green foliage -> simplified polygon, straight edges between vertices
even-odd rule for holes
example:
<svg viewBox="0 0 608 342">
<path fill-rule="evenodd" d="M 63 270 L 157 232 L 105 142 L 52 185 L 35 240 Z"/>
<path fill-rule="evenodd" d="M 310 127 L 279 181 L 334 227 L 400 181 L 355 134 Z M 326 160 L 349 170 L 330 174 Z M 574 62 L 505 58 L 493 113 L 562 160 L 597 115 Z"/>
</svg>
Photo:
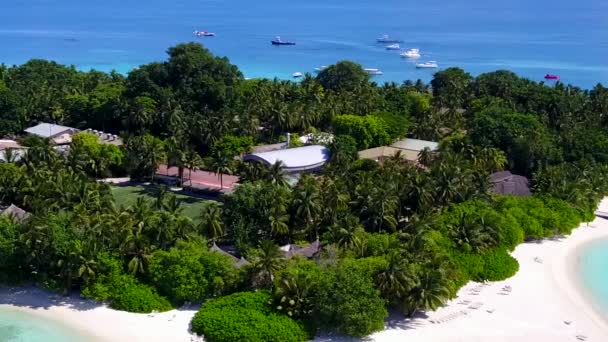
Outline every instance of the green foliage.
<svg viewBox="0 0 608 342">
<path fill-rule="evenodd" d="M 163 297 L 159 296 L 154 288 L 141 283 L 136 279 L 130 275 L 122 273 L 122 267 L 120 261 L 106 254 L 100 254 L 98 258 L 98 262 L 100 266 L 100 274 L 94 283 L 83 289 L 83 295 L 90 298 L 101 301 L 108 301 L 111 307 L 118 310 L 140 313 L 148 313 L 154 311 L 166 311 L 172 309 L 172 307 L 168 300 Z"/>
<path fill-rule="evenodd" d="M 136 179 L 149 178 L 154 178 L 154 175 L 160 163 L 165 160 L 164 144 L 162 140 L 151 135 L 145 134 L 147 135 L 130 137 L 125 143 L 125 159 L 126 167 L 131 177 Z"/>
<path fill-rule="evenodd" d="M 218 141 L 214 145 L 211 154 L 221 153 L 230 156 L 236 156 L 251 152 L 254 142 L 253 138 L 249 136 L 238 136 L 228 135 L 223 137 Z"/>
<path fill-rule="evenodd" d="M 271 297 L 269 293 L 262 291 L 258 292 L 244 292 L 235 294 L 206 302 L 192 319 L 192 330 L 198 334 L 204 336 L 205 340 L 212 342 L 221 342 L 244 341 L 254 342 L 275 341 L 306 341 L 310 338 L 302 326 L 290 318 L 282 314 L 275 313 L 269 304 Z"/>
<path fill-rule="evenodd" d="M 372 115 L 377 117 L 381 119 L 385 124 L 387 132 L 391 140 L 395 140 L 403 138 L 407 135 L 413 124 L 409 116 L 402 113 L 377 112 L 372 114 Z"/>
<path fill-rule="evenodd" d="M 387 131 L 388 127 L 382 118 L 370 115 L 365 116 L 345 115 L 339 115 L 334 118 L 333 125 L 334 133 L 338 135 L 350 135 L 356 140 L 358 149 L 364 149 L 390 144 L 391 138 Z"/>
<path fill-rule="evenodd" d="M 332 65 L 320 72 L 317 77 L 317 81 L 322 85 L 324 89 L 332 91 L 352 91 L 368 82 L 369 76 L 360 65 L 349 61 L 341 61 L 333 65 Z"/>
<path fill-rule="evenodd" d="M 180 305 L 187 301 L 200 302 L 207 298 L 226 294 L 235 289 L 240 281 L 240 274 L 229 257 L 218 253 L 207 251 L 204 245 L 189 243 L 175 247 L 168 251 L 157 251 L 151 257 L 149 265 L 149 277 L 152 283 L 158 290 L 175 304 Z"/>
<path fill-rule="evenodd" d="M 111 176 L 111 170 L 116 170 L 122 165 L 123 159 L 123 152 L 118 146 L 110 144 L 101 143 L 97 135 L 89 133 L 78 133 L 73 136 L 71 146 L 69 157 L 72 165 L 75 169 L 83 171 L 92 176 L 106 177 Z"/>
<path fill-rule="evenodd" d="M 360 268 L 344 265 L 323 276 L 319 286 L 317 298 L 317 309 L 318 314 L 316 318 L 321 325 L 338 331 L 346 335 L 362 337 L 367 335 L 384 327 L 384 320 L 388 314 L 379 292 L 375 287 L 371 275 Z"/>
</svg>

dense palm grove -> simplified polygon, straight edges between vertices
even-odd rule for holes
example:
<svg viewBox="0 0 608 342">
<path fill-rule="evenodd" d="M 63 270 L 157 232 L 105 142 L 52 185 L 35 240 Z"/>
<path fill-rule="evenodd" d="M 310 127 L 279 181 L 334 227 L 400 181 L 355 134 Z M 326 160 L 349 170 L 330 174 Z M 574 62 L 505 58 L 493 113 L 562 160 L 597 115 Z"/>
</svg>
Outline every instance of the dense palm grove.
<svg viewBox="0 0 608 342">
<path fill-rule="evenodd" d="M 429 86 L 423 82 L 377 85 L 354 63 L 344 61 L 298 83 L 276 80 L 245 80 L 237 68 L 194 43 L 169 48 L 169 61 L 144 65 L 127 75 L 86 72 L 37 59 L 20 66 L 0 68 L 0 136 L 15 136 L 32 123 L 45 121 L 121 134 L 127 143 L 121 148 L 99 144 L 92 135 L 77 134 L 67 155 L 56 152 L 47 140 L 23 138 L 30 150 L 22 160 L 0 164 L 0 199 L 3 205 L 15 204 L 33 214 L 24 221 L 0 216 L 0 282 L 34 282 L 56 291 L 80 290 L 84 296 L 107 302 L 116 309 L 138 312 L 163 311 L 189 302 L 204 303 L 192 323 L 193 330 L 211 341 L 303 341 L 322 329 L 360 337 L 382 328 L 390 309 L 409 315 L 439 307 L 469 281 L 503 280 L 517 272 L 518 264 L 508 253 L 522 241 L 567 234 L 582 221 L 591 219 L 598 200 L 608 191 L 608 90 L 600 85 L 589 91 L 559 83 L 551 87 L 524 79 L 504 70 L 474 77 L 455 67 L 437 73 Z M 153 180 L 156 167 L 163 162 L 181 168 L 204 168 L 217 173 L 238 173 L 242 183 L 233 194 L 222 196 L 218 202 L 209 201 L 196 220 L 184 216 L 175 196 L 160 186 L 153 201 L 142 198 L 130 207 L 116 207 L 109 187 L 94 178 L 127 174 L 136 179 Z M 331 159 L 321 174 L 304 175 L 295 186 L 289 186 L 280 164 L 264 168 L 234 159 L 257 143 L 281 141 L 285 133 L 332 132 Z M 404 136 L 440 141 L 439 152 L 423 151 L 416 166 L 396 156 L 381 163 L 357 158 L 357 150 L 388 144 Z M 499 196 L 490 192 L 489 173 L 507 169 L 532 179 L 533 195 L 529 197 Z M 278 246 L 290 243 L 307 244 L 320 240 L 321 253 L 310 259 L 296 256 L 286 259 Z M 238 268 L 231 257 L 210 250 L 211 244 L 231 245 L 251 263 Z"/>
</svg>

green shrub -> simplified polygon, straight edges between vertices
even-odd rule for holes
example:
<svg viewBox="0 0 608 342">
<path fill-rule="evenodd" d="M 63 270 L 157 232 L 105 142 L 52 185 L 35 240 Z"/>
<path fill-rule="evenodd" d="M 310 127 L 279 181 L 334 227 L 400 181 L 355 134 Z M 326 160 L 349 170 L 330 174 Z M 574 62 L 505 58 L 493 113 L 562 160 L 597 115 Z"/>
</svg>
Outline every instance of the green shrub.
<svg viewBox="0 0 608 342">
<path fill-rule="evenodd" d="M 100 301 L 107 301 L 111 307 L 115 309 L 129 312 L 144 313 L 155 311 L 167 311 L 173 308 L 167 299 L 159 295 L 154 288 L 140 283 L 136 278 L 128 274 L 123 274 L 120 260 L 113 258 L 107 254 L 101 254 L 98 258 L 100 273 L 94 282 L 82 290 L 83 296 Z"/>
<path fill-rule="evenodd" d="M 373 332 L 384 328 L 384 320 L 388 314 L 386 309 L 384 300 L 380 297 L 380 292 L 375 288 L 372 277 L 368 272 L 369 267 L 359 267 L 346 264 L 324 275 L 320 284 L 317 299 L 316 317 L 318 320 L 318 324 L 347 335 L 360 337 L 368 335 Z M 376 262 L 372 262 L 369 266 Z"/>
<path fill-rule="evenodd" d="M 199 302 L 207 298 L 228 293 L 234 290 L 241 279 L 240 274 L 229 257 L 218 253 L 206 251 L 206 246 L 190 243 L 174 248 L 169 251 L 158 251 L 153 254 L 149 264 L 149 277 L 153 285 L 158 289 L 160 293 L 166 296 L 173 302 L 178 305 L 186 301 Z"/>
<path fill-rule="evenodd" d="M 483 262 L 483 267 L 480 273 L 476 274 L 476 281 L 498 281 L 506 279 L 516 274 L 519 268 L 519 263 L 509 254 L 505 248 L 499 248 L 480 255 Z"/>
<path fill-rule="evenodd" d="M 272 298 L 268 292 L 242 292 L 212 300 L 204 304 L 194 317 L 192 321 L 192 330 L 199 335 L 203 335 L 206 341 L 215 342 L 228 342 L 239 341 L 256 342 L 277 341 L 288 342 L 307 341 L 309 336 L 302 326 L 287 316 L 273 312 L 270 305 Z"/>
</svg>

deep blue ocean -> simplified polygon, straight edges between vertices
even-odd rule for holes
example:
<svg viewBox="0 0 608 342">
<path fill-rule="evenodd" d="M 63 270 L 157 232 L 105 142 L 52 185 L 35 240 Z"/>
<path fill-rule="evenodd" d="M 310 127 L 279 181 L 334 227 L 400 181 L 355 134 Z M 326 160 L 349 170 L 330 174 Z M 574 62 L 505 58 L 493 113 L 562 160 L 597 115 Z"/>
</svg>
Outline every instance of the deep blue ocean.
<svg viewBox="0 0 608 342">
<path fill-rule="evenodd" d="M 94 1 L 72 0 L 3 0 L 0 9 L 0 62 L 7 64 L 20 64 L 32 58 L 43 58 L 74 65 L 81 69 L 115 70 L 125 72 L 140 64 L 164 59 L 166 48 L 181 42 L 200 41 L 215 54 L 227 57 L 241 68 L 246 77 L 272 77 L 289 78 L 293 72 L 312 72 L 315 67 L 346 59 L 357 61 L 366 67 L 382 69 L 385 75 L 374 78 L 380 82 L 431 78 L 434 70 L 416 70 L 413 62 L 400 58 L 397 51 L 387 51 L 375 42 L 376 37 L 386 34 L 403 40 L 401 48 L 421 48 L 421 61 L 436 60 L 441 68 L 459 66 L 474 74 L 500 69 L 507 69 L 540 82 L 546 73 L 559 74 L 564 82 L 589 88 L 599 82 L 608 83 L 608 0 L 463 0 L 459 1 L 433 0 L 418 1 L 400 0 L 369 1 L 365 0 L 248 1 L 244 0 L 114 0 Z M 296 42 L 296 46 L 271 47 L 270 40 L 277 35 Z M 195 29 L 216 32 L 217 37 L 195 38 L 192 33 Z"/>
</svg>

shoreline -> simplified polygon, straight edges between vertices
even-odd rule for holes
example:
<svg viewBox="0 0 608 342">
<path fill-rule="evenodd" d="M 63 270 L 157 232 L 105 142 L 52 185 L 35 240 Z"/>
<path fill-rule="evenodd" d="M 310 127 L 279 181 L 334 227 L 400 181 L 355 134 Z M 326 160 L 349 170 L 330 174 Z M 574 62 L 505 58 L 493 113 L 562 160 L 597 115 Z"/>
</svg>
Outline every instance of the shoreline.
<svg viewBox="0 0 608 342">
<path fill-rule="evenodd" d="M 580 273 L 580 265 L 582 256 L 585 250 L 596 243 L 602 243 L 608 240 L 608 231 L 600 237 L 592 239 L 587 239 L 583 241 L 578 245 L 568 251 L 566 257 L 569 263 L 567 269 L 569 276 L 566 280 L 570 282 L 571 288 L 575 291 L 571 291 L 570 296 L 572 299 L 576 298 L 581 302 L 587 304 L 580 307 L 587 310 L 589 316 L 599 325 L 608 331 L 608 317 L 604 318 L 605 313 L 598 307 L 591 291 L 585 286 Z M 591 225 L 589 229 L 594 229 Z M 599 217 L 595 220 L 601 220 Z"/>
<path fill-rule="evenodd" d="M 577 258 L 588 244 L 608 238 L 608 219 L 596 218 L 593 222 L 581 224 L 568 236 L 520 244 L 511 254 L 520 263 L 520 269 L 514 276 L 503 281 L 482 284 L 471 282 L 458 291 L 458 296 L 436 311 L 424 313 L 413 319 L 390 320 L 385 329 L 372 335 L 371 340 L 380 342 L 415 341 L 457 341 L 468 342 L 502 341 L 506 342 L 535 341 L 543 342 L 566 341 L 578 341 L 578 336 L 585 336 L 587 341 L 603 341 L 608 337 L 608 323 L 594 307 L 591 295 L 580 283 L 577 270 Z M 503 290 L 507 285 L 513 290 L 507 292 Z M 608 199 L 604 199 L 603 205 L 608 205 Z"/>
<path fill-rule="evenodd" d="M 60 325 L 68 330 L 84 337 L 88 341 L 104 342 L 123 341 L 196 341 L 200 338 L 190 333 L 189 329 L 191 320 L 198 308 L 180 308 L 165 312 L 153 314 L 140 314 L 114 310 L 101 303 L 74 295 L 66 297 L 49 292 L 32 286 L 26 287 L 0 288 L 0 307 L 18 311 L 45 319 Z"/>
<path fill-rule="evenodd" d="M 520 244 L 512 253 L 521 265 L 517 274 L 507 280 L 482 284 L 472 282 L 466 285 L 459 291 L 458 296 L 436 311 L 419 314 L 411 319 L 396 315 L 389 318 L 384 330 L 370 336 L 369 340 L 386 342 L 399 341 L 502 341 L 506 342 L 523 341 L 576 341 L 578 335 L 586 336 L 588 341 L 604 341 L 608 335 L 608 323 L 593 305 L 594 301 L 579 279 L 577 269 L 581 252 L 590 244 L 608 238 L 608 220 L 597 218 L 588 225 L 584 223 L 574 230 L 570 236 Z M 178 309 L 156 314 L 137 314 L 113 310 L 102 304 L 77 296 L 64 297 L 33 287 L 0 288 L 0 306 L 34 315 L 54 322 L 93 341 L 191 341 L 200 339 L 189 332 L 189 324 L 197 308 Z M 319 336 L 314 341 L 354 341 L 354 339 L 334 336 Z M 505 286 L 513 289 L 505 292 Z"/>
</svg>

